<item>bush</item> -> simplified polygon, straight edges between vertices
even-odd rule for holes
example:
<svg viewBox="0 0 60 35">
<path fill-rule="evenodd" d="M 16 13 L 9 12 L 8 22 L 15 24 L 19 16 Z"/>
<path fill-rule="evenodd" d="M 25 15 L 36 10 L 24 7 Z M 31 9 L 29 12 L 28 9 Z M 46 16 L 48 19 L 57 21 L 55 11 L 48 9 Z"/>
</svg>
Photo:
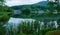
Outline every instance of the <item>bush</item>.
<svg viewBox="0 0 60 35">
<path fill-rule="evenodd" d="M 60 35 L 60 30 L 53 30 L 55 31 L 50 31 L 45 34 L 46 35 Z"/>
<path fill-rule="evenodd" d="M 20 34 L 15 34 L 18 35 L 27 35 L 23 33 L 18 33 Z"/>
<path fill-rule="evenodd" d="M 5 22 L 9 20 L 9 15 L 8 17 L 7 13 L 3 12 L 0 12 L 0 22 Z"/>
<path fill-rule="evenodd" d="M 40 33 L 43 35 L 47 34 L 46 33 L 46 32 L 56 30 L 53 28 L 46 28 L 41 30 L 40 29 Z"/>
</svg>

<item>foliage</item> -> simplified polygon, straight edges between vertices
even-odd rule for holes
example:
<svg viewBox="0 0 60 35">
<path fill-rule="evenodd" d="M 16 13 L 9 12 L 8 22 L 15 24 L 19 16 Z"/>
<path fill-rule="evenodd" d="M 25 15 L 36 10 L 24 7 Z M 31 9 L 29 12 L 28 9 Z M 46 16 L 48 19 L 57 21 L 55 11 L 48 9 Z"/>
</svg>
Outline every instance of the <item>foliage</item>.
<svg viewBox="0 0 60 35">
<path fill-rule="evenodd" d="M 54 6 L 54 2 L 51 2 L 51 1 L 46 5 L 53 6 Z"/>
<path fill-rule="evenodd" d="M 31 23 L 29 22 L 24 22 L 19 25 L 17 34 L 22 33 L 23 33 L 27 35 L 45 35 L 46 32 L 55 30 L 55 28 L 48 28 L 50 27 L 46 28 L 46 27 L 42 29 L 40 29 L 40 23 L 39 25 L 38 21 L 36 21 Z"/>
<path fill-rule="evenodd" d="M 46 33 L 46 32 L 55 30 L 55 28 L 45 28 L 47 29 L 42 29 L 41 31 L 42 35 L 45 35 Z"/>
<path fill-rule="evenodd" d="M 12 14 L 12 9 L 7 6 L 3 3 L 5 3 L 5 0 L 0 0 L 0 35 L 5 35 L 5 28 L 3 27 L 5 23 L 6 24 Z M 8 13 L 8 11 L 9 11 L 9 12 Z"/>
<path fill-rule="evenodd" d="M 60 19 L 58 19 L 57 22 L 59 26 L 58 27 L 59 31 L 60 29 Z"/>
<path fill-rule="evenodd" d="M 27 16 L 30 14 L 31 10 L 28 8 L 22 8 L 21 11 L 22 11 L 22 15 Z"/>
<path fill-rule="evenodd" d="M 18 33 L 20 34 L 15 34 L 18 35 L 27 35 L 23 33 Z"/>
<path fill-rule="evenodd" d="M 18 28 L 19 28 L 18 33 L 25 33 L 27 35 L 36 35 L 39 34 L 37 35 L 41 34 L 39 33 L 40 29 L 40 27 L 38 23 L 36 22 L 30 22 L 32 23 L 28 22 L 27 23 L 25 22 L 21 24 L 20 24 Z M 38 28 L 39 31 L 37 31 Z"/>
<path fill-rule="evenodd" d="M 45 34 L 46 35 L 60 35 L 60 30 L 56 30 L 54 31 L 50 31 Z"/>
</svg>

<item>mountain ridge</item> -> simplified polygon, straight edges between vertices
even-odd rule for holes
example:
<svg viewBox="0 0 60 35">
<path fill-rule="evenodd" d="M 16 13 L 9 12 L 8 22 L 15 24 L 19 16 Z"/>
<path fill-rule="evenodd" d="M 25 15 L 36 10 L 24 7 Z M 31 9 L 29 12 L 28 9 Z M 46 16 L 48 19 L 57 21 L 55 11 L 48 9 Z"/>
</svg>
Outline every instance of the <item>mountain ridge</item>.
<svg viewBox="0 0 60 35">
<path fill-rule="evenodd" d="M 49 7 L 47 5 L 48 2 L 46 1 L 42 1 L 34 4 L 28 5 L 22 5 L 16 6 L 12 6 L 13 9 L 20 9 L 24 7 L 27 8 L 32 8 L 30 7 L 34 8 L 38 8 L 41 9 L 39 8 L 44 9 L 48 9 Z"/>
</svg>

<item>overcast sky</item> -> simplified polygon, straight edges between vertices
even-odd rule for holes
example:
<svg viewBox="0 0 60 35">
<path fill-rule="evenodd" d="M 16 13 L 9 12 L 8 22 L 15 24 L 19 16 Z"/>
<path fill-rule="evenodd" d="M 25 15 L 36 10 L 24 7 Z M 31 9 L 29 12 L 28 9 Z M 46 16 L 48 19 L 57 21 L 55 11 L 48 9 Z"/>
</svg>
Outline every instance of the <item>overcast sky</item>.
<svg viewBox="0 0 60 35">
<path fill-rule="evenodd" d="M 29 4 L 33 4 L 39 2 L 44 1 L 46 0 L 7 0 L 6 3 L 6 5 L 10 6 L 21 5 Z"/>
</svg>

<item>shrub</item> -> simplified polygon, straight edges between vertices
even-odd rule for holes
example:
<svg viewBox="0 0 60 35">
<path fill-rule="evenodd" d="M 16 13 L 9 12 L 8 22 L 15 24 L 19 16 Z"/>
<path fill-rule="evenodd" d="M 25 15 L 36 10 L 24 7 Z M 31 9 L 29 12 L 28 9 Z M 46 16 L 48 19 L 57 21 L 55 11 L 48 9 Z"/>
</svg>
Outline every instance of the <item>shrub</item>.
<svg viewBox="0 0 60 35">
<path fill-rule="evenodd" d="M 60 30 L 53 30 L 55 31 L 50 31 L 45 34 L 46 35 L 60 35 Z"/>
<path fill-rule="evenodd" d="M 47 34 L 46 33 L 46 32 L 56 30 L 53 28 L 45 28 L 41 30 L 40 29 L 40 33 L 43 35 Z"/>
<path fill-rule="evenodd" d="M 23 33 L 18 33 L 20 34 L 15 34 L 18 35 L 27 35 Z"/>
</svg>

